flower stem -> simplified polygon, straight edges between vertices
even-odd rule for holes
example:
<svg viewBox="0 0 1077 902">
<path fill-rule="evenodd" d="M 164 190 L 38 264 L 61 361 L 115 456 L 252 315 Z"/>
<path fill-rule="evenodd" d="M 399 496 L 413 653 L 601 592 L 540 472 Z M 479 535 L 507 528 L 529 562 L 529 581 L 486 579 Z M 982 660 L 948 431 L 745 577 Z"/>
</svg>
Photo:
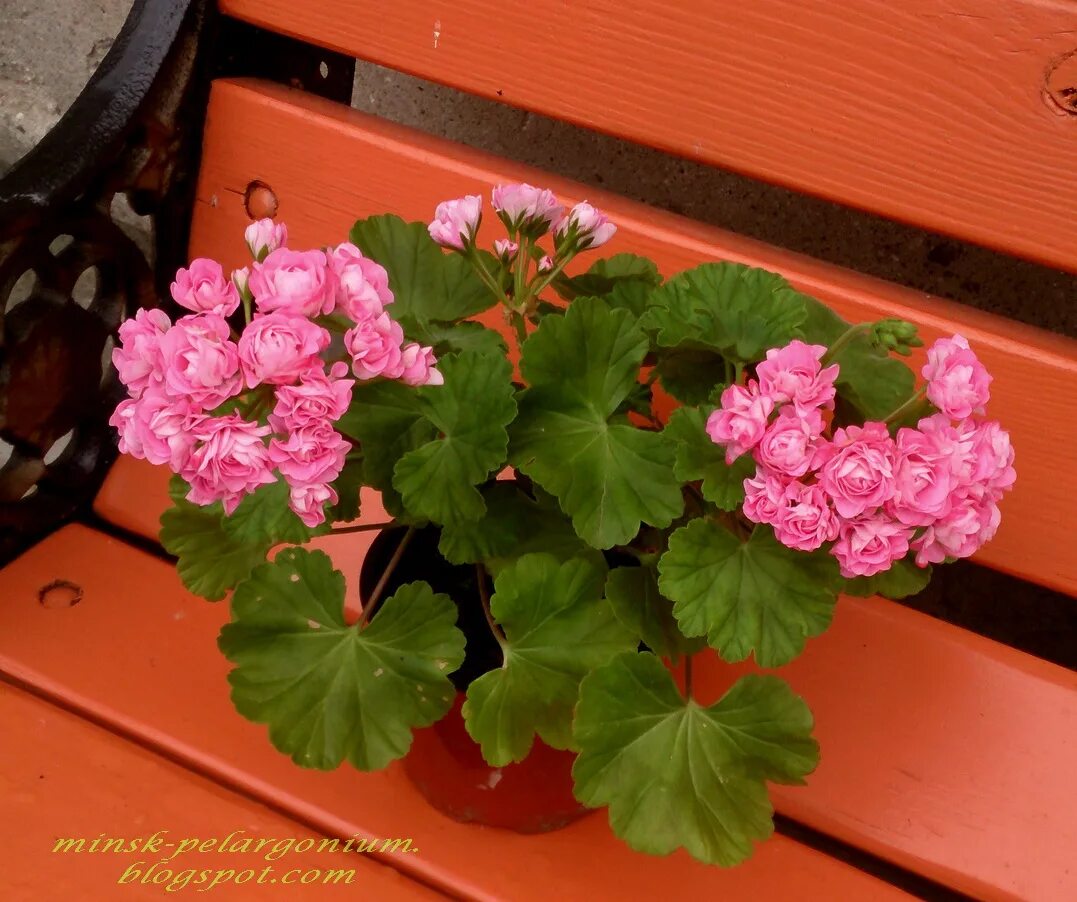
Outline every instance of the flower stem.
<svg viewBox="0 0 1077 902">
<path fill-rule="evenodd" d="M 331 529 L 331 534 L 342 534 L 359 533 L 384 529 L 394 525 L 396 521 L 390 521 L 381 523 L 365 524 L 336 528 Z"/>
<path fill-rule="evenodd" d="M 530 297 L 538 298 L 541 292 L 563 271 L 565 267 L 575 255 L 571 252 L 566 254 L 565 258 L 558 263 L 550 272 L 540 279 L 537 277 L 528 289 L 528 293 Z"/>
<path fill-rule="evenodd" d="M 685 655 L 684 660 L 684 692 L 686 700 L 692 701 L 692 667 L 693 655 Z"/>
<path fill-rule="evenodd" d="M 472 263 L 476 271 L 480 278 L 491 291 L 500 303 L 506 303 L 506 296 L 499 284 L 485 266 L 480 255 L 473 249 L 468 258 Z"/>
<path fill-rule="evenodd" d="M 386 586 L 388 581 L 401 559 L 416 530 L 414 526 L 410 526 L 398 545 L 374 589 L 368 602 L 364 605 L 358 621 L 356 627 L 361 630 L 368 621 Z"/>
<path fill-rule="evenodd" d="M 493 617 L 486 585 L 486 579 L 487 575 L 484 567 L 480 563 L 476 563 L 476 579 L 481 605 L 486 619 L 491 632 L 503 650 L 506 642 L 505 635 Z"/>
<path fill-rule="evenodd" d="M 899 420 L 917 406 L 918 406 L 926 391 L 926 384 L 920 387 L 912 396 L 892 412 L 883 420 L 884 424 L 888 425 Z"/>
<path fill-rule="evenodd" d="M 843 348 L 859 335 L 869 330 L 873 325 L 873 323 L 861 323 L 852 326 L 836 339 L 826 352 L 821 359 L 820 364 L 824 366 L 830 363 Z"/>
<path fill-rule="evenodd" d="M 528 338 L 526 327 L 526 321 L 525 317 L 515 310 L 509 310 L 509 319 L 515 331 L 518 348 L 521 349 L 523 344 Z"/>
</svg>

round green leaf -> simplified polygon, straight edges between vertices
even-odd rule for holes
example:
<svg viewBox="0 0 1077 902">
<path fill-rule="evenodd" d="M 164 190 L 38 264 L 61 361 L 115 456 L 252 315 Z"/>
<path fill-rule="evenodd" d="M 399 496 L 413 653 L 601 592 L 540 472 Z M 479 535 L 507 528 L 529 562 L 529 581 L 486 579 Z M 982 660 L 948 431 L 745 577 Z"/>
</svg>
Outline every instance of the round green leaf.
<svg viewBox="0 0 1077 902">
<path fill-rule="evenodd" d="M 755 463 L 750 455 L 742 455 L 730 465 L 726 463 L 724 449 L 712 441 L 706 432 L 706 414 L 698 408 L 679 408 L 672 413 L 664 433 L 675 445 L 676 461 L 674 471 L 676 478 L 687 483 L 702 480 L 702 495 L 722 510 L 734 511 L 744 500 L 743 481 L 755 473 Z"/>
<path fill-rule="evenodd" d="M 681 654 L 691 654 L 705 646 L 705 641 L 700 637 L 688 638 L 682 634 L 673 615 L 673 603 L 662 595 L 659 589 L 657 572 L 653 566 L 625 566 L 611 570 L 606 582 L 606 596 L 612 605 L 617 618 L 659 656 L 676 659 Z"/>
</svg>

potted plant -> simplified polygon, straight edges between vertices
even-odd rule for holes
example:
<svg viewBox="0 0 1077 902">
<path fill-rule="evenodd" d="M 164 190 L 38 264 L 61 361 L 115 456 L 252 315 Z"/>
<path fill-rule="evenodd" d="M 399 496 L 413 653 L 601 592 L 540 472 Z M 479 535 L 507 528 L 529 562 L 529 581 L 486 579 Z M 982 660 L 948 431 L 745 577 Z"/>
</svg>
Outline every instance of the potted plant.
<svg viewBox="0 0 1077 902">
<path fill-rule="evenodd" d="M 734 865 L 773 830 L 767 782 L 800 783 L 816 768 L 819 752 L 808 707 L 778 675 L 745 674 L 717 701 L 694 697 L 691 665 L 702 656 L 775 668 L 787 663 L 828 626 L 839 593 L 902 597 L 926 585 L 932 564 L 971 555 L 999 526 L 998 502 L 1015 478 L 1006 431 L 982 417 L 991 379 L 961 336 L 940 340 L 928 352 L 921 387 L 899 356 L 920 344 L 913 325 L 893 319 L 852 325 L 772 272 L 712 262 L 663 280 L 653 262 L 626 253 L 576 266 L 612 239 L 616 227 L 587 202 L 566 210 L 551 192 L 522 184 L 497 187 L 491 201 L 505 233 L 487 249 L 477 243 L 483 203 L 477 195 L 442 203 L 428 227 L 383 215 L 360 220 L 340 246 L 305 251 L 289 248 L 285 226 L 263 219 L 246 230 L 253 263 L 227 276 L 219 263 L 201 258 L 177 274 L 171 296 L 191 313 L 172 322 L 162 310 L 141 310 L 122 326 L 113 359 L 130 394 L 113 416 L 122 451 L 172 468 L 172 506 L 162 517 L 161 540 L 190 590 L 212 601 L 230 595 L 232 617 L 219 636 L 238 713 L 267 727 L 273 745 L 304 767 L 379 769 L 402 757 L 418 786 L 441 808 L 457 816 L 529 830 L 557 827 L 587 808 L 607 806 L 612 829 L 635 849 L 661 855 L 680 847 L 704 862 Z M 325 553 L 302 547 L 318 535 L 383 530 L 366 557 L 355 615 L 347 614 L 344 577 Z M 377 490 L 385 513 L 359 515 L 360 488 Z"/>
</svg>

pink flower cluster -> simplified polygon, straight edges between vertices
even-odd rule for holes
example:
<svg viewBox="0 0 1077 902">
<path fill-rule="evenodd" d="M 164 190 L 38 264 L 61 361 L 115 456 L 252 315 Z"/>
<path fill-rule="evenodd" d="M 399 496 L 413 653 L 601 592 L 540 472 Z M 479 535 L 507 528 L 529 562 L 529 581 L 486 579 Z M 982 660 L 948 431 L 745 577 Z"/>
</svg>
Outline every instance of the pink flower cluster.
<svg viewBox="0 0 1077 902">
<path fill-rule="evenodd" d="M 325 520 L 325 505 L 339 500 L 331 484 L 342 470 L 350 443 L 332 427 L 348 408 L 355 378 L 395 378 L 413 386 L 442 383 L 431 348 L 405 342 L 402 331 L 383 309 L 394 301 L 385 270 L 348 242 L 327 250 L 295 251 L 286 247 L 287 229 L 267 219 L 249 226 L 245 236 L 255 259 L 251 267 L 226 278 L 219 262 L 200 258 L 178 272 L 170 291 L 177 304 L 193 312 L 173 323 L 161 310 L 142 310 L 121 325 L 112 360 L 130 396 L 118 405 L 110 421 L 120 434 L 120 451 L 170 468 L 189 484 L 188 500 L 203 506 L 219 501 L 230 515 L 247 494 L 283 475 L 289 487 L 291 509 L 312 528 Z M 348 359 L 325 363 L 332 335 L 313 318 L 333 313 L 355 323 L 343 336 Z M 256 313 L 236 338 L 227 320 L 244 300 L 253 302 Z M 226 412 L 214 411 L 227 401 L 235 401 Z"/>
<path fill-rule="evenodd" d="M 732 385 L 723 392 L 720 407 L 708 418 L 707 431 L 712 440 L 725 447 L 728 462 L 750 451 L 757 465 L 754 476 L 745 480 L 744 514 L 751 522 L 771 525 L 779 541 L 791 548 L 810 552 L 828 543 L 844 577 L 869 576 L 885 571 L 912 551 L 919 566 L 970 556 L 996 533 L 1000 518 L 997 502 L 1015 481 L 1014 454 L 1008 435 L 997 422 L 971 419 L 987 400 L 990 377 L 961 336 L 939 340 L 928 352 L 926 395 L 940 411 L 919 421 L 917 428 L 902 427 L 893 437 L 883 422 L 870 422 L 838 428 L 827 438 L 829 412 L 833 410 L 838 365 L 822 366 L 826 347 L 796 341 L 769 351 L 746 386 Z"/>
</svg>

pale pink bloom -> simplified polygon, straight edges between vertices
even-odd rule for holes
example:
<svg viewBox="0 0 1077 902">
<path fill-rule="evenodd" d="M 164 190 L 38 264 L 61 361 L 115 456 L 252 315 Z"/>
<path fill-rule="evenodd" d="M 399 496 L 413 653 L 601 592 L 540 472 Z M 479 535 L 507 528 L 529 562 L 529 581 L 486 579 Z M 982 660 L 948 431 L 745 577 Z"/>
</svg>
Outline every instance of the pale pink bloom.
<svg viewBox="0 0 1077 902">
<path fill-rule="evenodd" d="M 437 386 L 444 384 L 444 377 L 435 367 L 437 362 L 434 356 L 432 347 L 423 347 L 416 343 L 410 343 L 403 347 L 401 355 L 401 363 L 402 371 L 399 379 L 409 385 L 415 386 L 430 385 Z"/>
<path fill-rule="evenodd" d="M 1016 479 L 1016 474 L 1013 464 L 1015 455 L 1008 433 L 995 421 L 988 421 L 977 424 L 972 437 L 972 463 L 971 480 L 975 486 L 981 487 L 988 497 L 997 501 L 1005 491 L 1011 489 Z"/>
<path fill-rule="evenodd" d="M 556 196 L 549 189 L 540 189 L 525 183 L 496 186 L 492 192 L 492 205 L 506 226 L 511 231 L 521 230 L 533 237 L 537 237 L 545 233 L 562 215 L 564 208 L 557 200 Z"/>
<path fill-rule="evenodd" d="M 744 480 L 745 500 L 743 504 L 743 513 L 752 522 L 772 525 L 778 522 L 789 502 L 789 494 L 787 493 L 791 480 L 776 474 L 757 469 L 755 476 Z"/>
<path fill-rule="evenodd" d="M 269 434 L 270 428 L 243 420 L 239 413 L 224 417 L 205 419 L 193 433 L 196 443 L 179 475 L 191 486 L 186 499 L 197 505 L 208 505 L 221 500 L 226 514 L 231 514 L 246 495 L 262 485 L 274 482 L 268 453 L 263 437 Z"/>
<path fill-rule="evenodd" d="M 304 317 L 284 312 L 257 315 L 245 328 L 238 342 L 239 358 L 247 387 L 251 388 L 264 383 L 279 385 L 290 384 L 319 361 L 318 355 L 330 344 L 331 337 L 328 331 Z"/>
<path fill-rule="evenodd" d="M 553 270 L 554 266 L 554 259 L 549 255 L 544 255 L 539 261 L 537 265 L 537 269 L 540 274 L 544 274 Z"/>
<path fill-rule="evenodd" d="M 289 507 L 307 527 L 314 528 L 324 523 L 326 518 L 325 509 L 326 504 L 336 504 L 339 499 L 337 493 L 331 486 L 323 484 L 310 484 L 291 488 L 289 494 Z"/>
<path fill-rule="evenodd" d="M 345 241 L 329 253 L 330 265 L 336 276 L 337 282 L 336 308 L 356 322 L 382 315 L 384 306 L 394 303 L 394 296 L 389 287 L 388 275 L 384 267 L 364 256 L 354 244 Z"/>
<path fill-rule="evenodd" d="M 150 391 L 137 401 L 129 400 L 120 403 L 109 422 L 120 434 L 119 451 L 140 459 L 145 459 L 155 465 L 169 465 L 177 474 L 184 467 L 195 443 L 194 433 L 208 418 L 184 399 L 170 398 L 158 391 Z"/>
<path fill-rule="evenodd" d="M 253 264 L 248 286 L 261 313 L 284 312 L 310 317 L 329 313 L 333 310 L 336 298 L 336 281 L 324 252 L 320 250 L 296 251 L 282 247 L 270 252 L 263 261 Z"/>
<path fill-rule="evenodd" d="M 118 372 L 119 378 L 133 398 L 139 398 L 151 383 L 160 384 L 164 377 L 164 366 L 160 348 L 161 337 L 172 327 L 169 318 L 163 311 L 154 309 L 138 309 L 134 318 L 125 320 L 118 328 L 120 345 L 112 350 L 112 362 Z"/>
<path fill-rule="evenodd" d="M 477 195 L 469 195 L 461 198 L 442 202 L 436 207 L 434 220 L 427 226 L 430 237 L 440 246 L 462 251 L 468 245 L 472 244 L 481 219 L 482 199 Z"/>
<path fill-rule="evenodd" d="M 290 433 L 285 439 L 275 438 L 270 441 L 269 457 L 291 487 L 330 483 L 339 475 L 343 467 L 350 444 L 342 435 L 334 430 L 328 420 L 306 424 Z"/>
<path fill-rule="evenodd" d="M 937 413 L 919 420 L 917 428 L 920 432 L 930 437 L 940 453 L 949 460 L 951 471 L 954 475 L 954 485 L 959 488 L 971 484 L 974 461 L 973 445 L 974 441 L 975 425 L 970 421 L 962 422 L 957 429 L 945 414 Z"/>
<path fill-rule="evenodd" d="M 161 339 L 160 346 L 164 371 L 164 391 L 174 397 L 183 398 L 204 409 L 212 409 L 242 390 L 242 377 L 239 370 L 238 347 L 230 339 L 230 329 L 223 317 L 215 314 L 182 317 Z"/>
<path fill-rule="evenodd" d="M 724 390 L 721 396 L 721 407 L 712 412 L 707 421 L 706 429 L 711 441 L 726 446 L 726 459 L 728 463 L 755 447 L 762 438 L 766 429 L 768 418 L 774 407 L 773 401 L 768 397 L 760 395 L 758 383 L 751 381 L 747 387 L 732 385 Z"/>
<path fill-rule="evenodd" d="M 839 515 L 844 518 L 852 518 L 874 510 L 891 499 L 895 491 L 894 466 L 896 451 L 895 445 L 884 424 L 879 422 L 866 422 L 862 428 L 854 425 L 836 431 L 831 442 L 823 442 L 818 446 L 814 465 L 819 468 L 818 477 L 820 485 L 830 497 Z"/>
<path fill-rule="evenodd" d="M 609 241 L 617 231 L 617 227 L 601 211 L 585 201 L 576 205 L 555 225 L 554 229 L 558 242 L 568 239 L 575 240 L 577 246 L 580 250 L 600 247 Z"/>
<path fill-rule="evenodd" d="M 949 558 L 968 558 L 995 535 L 1000 521 L 1000 512 L 993 500 L 965 497 L 955 501 L 947 515 L 931 525 L 911 543 L 916 552 L 916 563 L 923 568 L 931 563 L 940 563 Z"/>
<path fill-rule="evenodd" d="M 205 257 L 193 260 L 187 269 L 179 269 L 170 287 L 171 295 L 177 304 L 196 313 L 209 313 L 225 316 L 231 315 L 239 306 L 240 300 L 238 292 L 231 280 L 225 277 L 221 264 Z"/>
<path fill-rule="evenodd" d="M 245 240 L 252 256 L 258 261 L 263 260 L 271 252 L 287 244 L 288 232 L 285 223 L 275 223 L 271 218 L 264 218 L 248 225 L 244 233 Z"/>
<path fill-rule="evenodd" d="M 767 350 L 765 359 L 756 366 L 756 374 L 759 381 L 761 393 L 772 398 L 775 403 L 793 402 L 798 409 L 833 408 L 835 393 L 834 382 L 841 368 L 836 364 L 823 368 L 820 361 L 827 349 L 820 345 L 809 345 L 799 340 L 793 340 L 783 348 Z"/>
<path fill-rule="evenodd" d="M 362 321 L 344 335 L 344 344 L 352 359 L 352 370 L 358 379 L 367 380 L 380 376 L 391 379 L 399 378 L 403 371 L 402 346 L 404 339 L 402 327 L 384 313 L 378 317 Z"/>
<path fill-rule="evenodd" d="M 975 411 L 981 412 L 989 399 L 989 384 L 993 379 L 969 347 L 967 340 L 959 334 L 947 339 L 939 339 L 927 352 L 927 361 L 922 370 L 922 375 L 928 382 L 927 397 L 941 412 L 954 419 L 965 419 Z"/>
<path fill-rule="evenodd" d="M 278 387 L 275 392 L 276 404 L 268 419 L 275 432 L 290 432 L 312 423 L 337 420 L 344 414 L 350 403 L 354 381 L 350 378 L 345 378 L 348 372 L 348 364 L 339 361 L 333 364 L 328 374 L 320 367 L 313 368 L 303 374 L 299 383 L 292 386 L 286 385 Z"/>
<path fill-rule="evenodd" d="M 250 267 L 243 267 L 233 271 L 231 278 L 232 282 L 235 286 L 241 298 L 249 293 L 249 289 Z"/>
<path fill-rule="evenodd" d="M 830 552 L 838 560 L 841 575 L 847 578 L 862 576 L 871 576 L 889 569 L 896 562 L 905 557 L 909 550 L 909 540 L 913 532 L 912 528 L 896 522 L 881 514 L 873 514 L 842 522 L 837 540 Z"/>
<path fill-rule="evenodd" d="M 497 239 L 494 243 L 495 254 L 504 262 L 508 263 L 515 257 L 519 250 L 518 243 L 508 239 Z"/>
<path fill-rule="evenodd" d="M 788 406 L 781 409 L 777 418 L 771 422 L 753 453 L 756 462 L 766 469 L 792 477 L 802 477 L 811 468 L 816 445 L 825 427 L 823 419 L 818 410 L 806 410 L 802 413 Z"/>
<path fill-rule="evenodd" d="M 793 549 L 809 552 L 817 549 L 827 542 L 837 538 L 840 523 L 839 519 L 829 505 L 827 496 L 817 484 L 807 485 L 793 481 L 786 489 L 787 504 L 780 511 L 773 524 L 775 535 L 782 544 Z"/>
<path fill-rule="evenodd" d="M 958 475 L 954 470 L 951 446 L 944 434 L 937 432 L 926 433 L 917 429 L 903 428 L 898 431 L 896 442 L 896 458 L 894 468 L 895 492 L 888 505 L 888 511 L 904 524 L 926 526 L 948 512 L 953 494 L 958 483 Z"/>
</svg>

